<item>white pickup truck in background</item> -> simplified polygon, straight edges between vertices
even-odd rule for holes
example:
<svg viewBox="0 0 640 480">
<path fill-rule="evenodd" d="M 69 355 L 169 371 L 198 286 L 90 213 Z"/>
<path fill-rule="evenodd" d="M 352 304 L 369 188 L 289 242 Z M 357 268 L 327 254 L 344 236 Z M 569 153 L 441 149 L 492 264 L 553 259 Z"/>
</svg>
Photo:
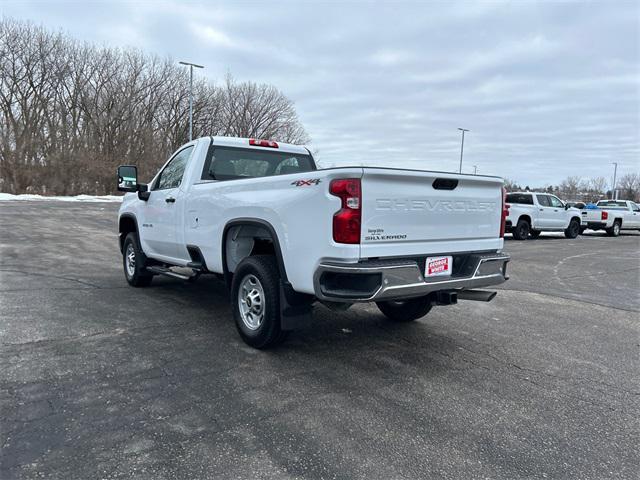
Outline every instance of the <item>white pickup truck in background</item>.
<svg viewBox="0 0 640 480">
<path fill-rule="evenodd" d="M 601 200 L 596 203 L 597 208 L 586 208 L 581 210 L 581 230 L 589 229 L 594 230 L 605 230 L 608 235 L 613 236 L 618 236 L 621 230 L 640 230 L 640 206 L 633 202 L 628 200 Z"/>
<path fill-rule="evenodd" d="M 506 195 L 506 208 L 508 212 L 506 223 L 506 231 L 512 233 L 514 239 L 525 240 L 529 236 L 536 238 L 544 231 L 555 232 L 564 232 L 567 238 L 575 238 L 580 234 L 581 219 L 580 210 L 568 206 L 556 196 L 542 192 L 513 192 Z"/>
<path fill-rule="evenodd" d="M 410 321 L 422 317 L 435 305 L 449 305 L 460 299 L 490 301 L 496 293 L 474 289 L 504 283 L 509 256 L 502 253 L 505 222 L 502 178 L 385 168 L 351 167 L 317 170 L 311 153 L 304 147 L 261 140 L 206 136 L 183 145 L 166 163 L 148 184 L 139 184 L 135 166 L 121 166 L 118 170 L 118 189 L 127 192 L 119 212 L 119 233 L 125 279 L 133 286 L 148 286 L 155 274 L 188 280 L 210 272 L 224 279 L 231 291 L 231 303 L 238 332 L 247 344 L 261 349 L 282 341 L 289 331 L 309 322 L 312 302 L 318 300 L 331 308 L 343 309 L 356 302 L 375 302 L 384 315 L 394 321 Z"/>
</svg>

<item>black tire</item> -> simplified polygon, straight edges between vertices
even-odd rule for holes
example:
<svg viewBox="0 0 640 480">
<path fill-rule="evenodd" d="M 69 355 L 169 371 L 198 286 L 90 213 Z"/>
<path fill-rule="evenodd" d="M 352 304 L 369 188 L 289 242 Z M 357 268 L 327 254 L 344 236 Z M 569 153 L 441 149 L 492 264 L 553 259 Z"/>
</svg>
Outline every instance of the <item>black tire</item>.
<svg viewBox="0 0 640 480">
<path fill-rule="evenodd" d="M 275 257 L 271 255 L 257 255 L 248 257 L 241 261 L 234 272 L 231 290 L 231 301 L 236 328 L 244 342 L 257 349 L 265 349 L 276 345 L 284 341 L 289 332 L 281 330 L 280 313 L 280 294 L 279 290 L 280 280 L 279 271 Z M 240 302 L 240 291 L 242 287 L 244 301 Z M 245 307 L 246 311 L 241 310 L 241 303 Z M 251 283 L 253 278 L 258 283 Z"/>
<path fill-rule="evenodd" d="M 528 236 L 531 229 L 528 221 L 524 219 L 519 219 L 516 226 L 512 231 L 513 238 L 517 240 L 526 240 Z"/>
<path fill-rule="evenodd" d="M 581 227 L 579 233 L 581 235 L 583 235 L 586 229 L 586 227 Z"/>
<path fill-rule="evenodd" d="M 426 296 L 402 301 L 397 301 L 375 302 L 380 311 L 390 320 L 397 322 L 410 322 L 423 317 L 430 311 L 432 307 L 430 296 Z"/>
<path fill-rule="evenodd" d="M 613 226 L 610 228 L 605 229 L 606 233 L 610 236 L 615 237 L 619 236 L 621 227 L 621 223 L 620 220 L 615 220 Z"/>
<path fill-rule="evenodd" d="M 532 238 L 538 238 L 542 232 L 539 230 L 535 230 L 531 229 L 529 234 L 531 237 Z"/>
<path fill-rule="evenodd" d="M 572 219 L 567 229 L 565 229 L 564 233 L 566 238 L 573 239 L 575 239 L 580 233 L 580 221 L 574 218 L 575 219 Z"/>
<path fill-rule="evenodd" d="M 123 266 L 125 277 L 129 285 L 136 287 L 145 287 L 150 285 L 154 275 L 147 271 L 145 267 L 146 263 L 146 257 L 140 246 L 137 233 L 132 232 L 127 235 L 123 244 Z"/>
</svg>

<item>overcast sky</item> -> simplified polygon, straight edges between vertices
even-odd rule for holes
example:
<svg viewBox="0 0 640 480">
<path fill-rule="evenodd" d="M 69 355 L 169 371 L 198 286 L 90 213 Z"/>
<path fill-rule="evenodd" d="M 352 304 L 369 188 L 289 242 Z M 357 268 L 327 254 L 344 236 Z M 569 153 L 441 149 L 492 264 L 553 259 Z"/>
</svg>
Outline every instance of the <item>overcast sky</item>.
<svg viewBox="0 0 640 480">
<path fill-rule="evenodd" d="M 619 174 L 640 170 L 640 1 L 568 2 L 313 2 L 213 2 L 209 4 L 176 2 L 37 2 L 0 0 L 1 14 L 69 32 L 73 37 L 111 46 L 135 46 L 146 51 L 206 65 L 198 74 L 219 82 L 228 70 L 236 79 L 273 83 L 295 102 L 301 120 L 310 135 L 321 165 L 370 164 L 457 171 L 460 151 L 460 126 L 471 130 L 465 138 L 463 171 L 501 175 L 529 185 L 557 183 L 568 175 L 612 177 L 612 162 L 619 161 Z"/>
</svg>

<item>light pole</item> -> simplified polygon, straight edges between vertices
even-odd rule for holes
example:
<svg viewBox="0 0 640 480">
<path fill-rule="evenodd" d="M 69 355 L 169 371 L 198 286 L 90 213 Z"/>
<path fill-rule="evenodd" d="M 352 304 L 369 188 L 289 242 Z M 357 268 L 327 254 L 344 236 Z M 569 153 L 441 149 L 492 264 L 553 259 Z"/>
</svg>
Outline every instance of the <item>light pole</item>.
<svg viewBox="0 0 640 480">
<path fill-rule="evenodd" d="M 474 175 L 477 175 L 477 165 L 473 165 L 474 171 Z"/>
<path fill-rule="evenodd" d="M 617 166 L 617 162 L 612 162 L 612 163 L 614 166 L 614 172 L 612 188 L 612 199 L 615 200 L 616 198 L 616 184 Z"/>
<path fill-rule="evenodd" d="M 458 128 L 458 130 L 462 131 L 461 147 L 460 160 L 459 173 L 463 172 L 462 171 L 463 149 L 464 147 L 464 140 L 465 132 L 467 132 L 470 130 L 462 128 Z"/>
<path fill-rule="evenodd" d="M 199 65 L 192 63 L 180 61 L 179 64 L 191 67 L 190 68 L 190 89 L 189 112 L 189 141 L 191 141 L 193 136 L 193 118 L 192 120 L 193 112 L 193 67 L 200 68 L 204 68 L 204 66 Z"/>
</svg>

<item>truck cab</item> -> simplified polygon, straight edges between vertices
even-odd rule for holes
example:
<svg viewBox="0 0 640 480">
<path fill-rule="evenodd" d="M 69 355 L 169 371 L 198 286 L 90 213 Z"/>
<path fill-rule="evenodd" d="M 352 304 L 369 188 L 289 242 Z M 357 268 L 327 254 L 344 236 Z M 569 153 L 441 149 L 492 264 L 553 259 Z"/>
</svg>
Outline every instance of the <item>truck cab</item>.
<svg viewBox="0 0 640 480">
<path fill-rule="evenodd" d="M 127 192 L 123 200 L 118 223 L 125 278 L 134 287 L 149 286 L 155 274 L 193 281 L 205 273 L 219 276 L 229 287 L 236 325 L 243 340 L 258 349 L 281 342 L 289 331 L 307 324 L 315 300 L 339 311 L 355 303 L 375 302 L 384 315 L 392 321 L 411 321 L 423 317 L 433 306 L 451 305 L 459 299 L 490 301 L 497 293 L 475 289 L 504 283 L 509 256 L 502 252 L 505 221 L 503 180 L 497 177 L 400 169 L 354 166 L 318 170 L 308 148 L 267 140 L 221 137 L 204 137 L 183 145 L 172 155 L 148 184 L 138 183 L 136 166 L 121 166 L 118 171 L 118 189 Z"/>
<path fill-rule="evenodd" d="M 514 240 L 525 240 L 530 236 L 536 239 L 542 231 L 550 232 L 564 232 L 567 238 L 576 238 L 580 232 L 581 223 L 580 210 L 570 207 L 554 195 L 543 192 L 511 192 L 506 195 L 506 204 L 509 211 L 506 222 L 506 231 L 512 233 Z"/>
</svg>

